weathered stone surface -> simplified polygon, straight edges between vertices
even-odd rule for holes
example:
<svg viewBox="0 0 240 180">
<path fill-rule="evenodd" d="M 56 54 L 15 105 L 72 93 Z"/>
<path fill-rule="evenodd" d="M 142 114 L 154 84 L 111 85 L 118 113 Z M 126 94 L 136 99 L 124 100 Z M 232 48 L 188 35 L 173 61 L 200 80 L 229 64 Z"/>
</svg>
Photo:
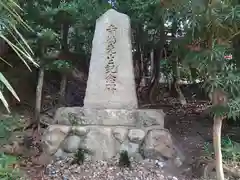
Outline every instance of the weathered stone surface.
<svg viewBox="0 0 240 180">
<path fill-rule="evenodd" d="M 183 163 L 182 159 L 180 157 L 176 157 L 173 161 L 173 162 L 176 167 L 180 167 Z"/>
<path fill-rule="evenodd" d="M 66 125 L 74 125 L 72 126 L 81 125 L 107 125 L 116 126 L 120 125 L 127 126 L 137 126 L 138 128 L 145 127 L 149 127 L 154 125 L 158 125 L 158 127 L 164 128 L 164 118 L 165 114 L 161 109 L 157 110 L 153 109 L 127 110 L 129 109 L 92 109 L 80 107 L 62 107 L 58 108 L 55 114 L 54 120 L 57 124 Z"/>
<path fill-rule="evenodd" d="M 171 136 L 169 132 L 165 129 L 153 129 L 148 132 L 145 138 L 143 146 L 143 152 L 145 157 L 148 158 L 155 158 L 159 157 L 172 158 L 170 159 L 177 157 L 177 153 L 173 144 Z"/>
<path fill-rule="evenodd" d="M 139 129 L 131 129 L 130 131 L 129 129 L 128 137 L 130 141 L 136 143 L 140 144 L 144 138 L 145 136 L 145 132 L 143 130 Z"/>
<path fill-rule="evenodd" d="M 86 121 L 85 120 L 84 111 L 82 107 L 60 107 L 62 108 L 58 108 L 55 114 L 54 119 L 55 120 L 57 124 L 66 125 L 76 125 L 81 124 Z"/>
<path fill-rule="evenodd" d="M 143 159 L 142 155 L 139 153 L 134 153 L 134 155 L 133 153 L 131 157 L 137 162 L 141 162 Z"/>
<path fill-rule="evenodd" d="M 62 160 L 70 156 L 71 156 L 75 155 L 72 153 L 72 154 L 64 152 L 61 148 L 60 149 L 59 148 L 55 154 L 54 153 L 54 158 L 58 159 L 59 161 L 59 159 Z"/>
<path fill-rule="evenodd" d="M 70 132 L 71 128 L 71 126 L 62 125 L 54 124 L 55 125 L 50 125 L 47 130 L 46 132 L 54 131 L 56 129 L 60 129 L 61 131 L 62 132 L 66 134 L 68 134 Z"/>
<path fill-rule="evenodd" d="M 135 110 L 117 109 L 86 109 L 85 107 L 84 112 L 84 114 L 86 118 L 87 123 L 91 122 L 91 124 L 104 125 L 110 125 L 115 126 L 119 125 L 134 126 L 136 125 L 136 117 L 137 115 Z"/>
<path fill-rule="evenodd" d="M 111 158 L 115 155 L 116 155 L 117 149 L 118 149 L 117 142 L 114 137 L 113 137 L 111 128 L 103 127 L 92 127 L 82 143 L 81 143 L 80 147 L 85 149 L 92 153 L 92 160 L 105 160 Z"/>
<path fill-rule="evenodd" d="M 123 127 L 118 127 L 113 130 L 113 135 L 115 138 L 117 140 L 121 143 L 123 143 L 124 139 L 125 141 L 128 133 L 128 129 Z"/>
<path fill-rule="evenodd" d="M 50 115 L 44 114 L 42 115 L 40 115 L 40 122 L 48 125 L 49 123 L 51 125 L 56 123 L 53 118 L 53 117 L 48 116 Z"/>
<path fill-rule="evenodd" d="M 140 121 L 144 127 L 150 127 L 148 126 L 158 125 L 162 127 L 163 129 L 164 127 L 164 121 L 165 113 L 160 109 L 139 109 L 137 114 L 138 114 L 138 121 Z"/>
<path fill-rule="evenodd" d="M 42 138 L 44 152 L 50 155 L 52 155 L 56 152 L 67 135 L 66 133 L 62 132 L 63 131 L 59 128 L 56 128 L 52 130 L 49 128 L 44 134 Z"/>
<path fill-rule="evenodd" d="M 84 107 L 91 108 L 104 108 L 123 109 L 121 108 L 130 109 L 136 109 L 138 105 L 135 87 L 133 68 L 132 55 L 132 51 L 130 34 L 130 20 L 128 16 L 124 14 L 118 12 L 112 9 L 110 9 L 104 14 L 96 21 L 96 25 L 94 37 L 92 45 L 92 54 L 90 64 L 89 75 L 88 77 L 86 93 L 84 101 Z"/>
<path fill-rule="evenodd" d="M 89 128 L 80 126 L 73 126 L 72 129 L 72 133 L 77 135 L 80 136 L 84 136 L 89 132 Z"/>
<path fill-rule="evenodd" d="M 132 157 L 133 157 L 137 154 L 135 153 L 139 153 L 139 149 L 140 145 L 136 143 L 128 142 L 130 141 L 126 141 L 122 143 L 120 147 L 120 152 L 125 151 L 127 151 L 129 156 Z"/>
<path fill-rule="evenodd" d="M 104 117 L 102 117 L 102 123 L 105 125 L 116 125 L 116 126 L 120 125 L 131 126 L 135 126 L 137 122 L 136 121 L 136 112 L 134 110 L 118 109 L 106 109 L 105 112 L 106 112 L 106 116 Z"/>
<path fill-rule="evenodd" d="M 56 111 L 54 119 L 56 120 L 58 124 L 65 125 L 75 125 L 73 126 L 80 125 L 107 125 L 116 126 L 120 125 L 131 126 L 136 126 L 137 121 L 137 113 L 135 110 L 117 109 L 88 109 L 80 107 L 63 107 L 61 108 L 60 108 Z"/>
<path fill-rule="evenodd" d="M 79 149 L 81 141 L 81 138 L 79 136 L 75 135 L 71 136 L 68 136 L 64 141 L 63 146 L 62 144 L 62 149 L 66 152 L 70 153 L 74 153 L 77 152 L 78 148 Z"/>
</svg>

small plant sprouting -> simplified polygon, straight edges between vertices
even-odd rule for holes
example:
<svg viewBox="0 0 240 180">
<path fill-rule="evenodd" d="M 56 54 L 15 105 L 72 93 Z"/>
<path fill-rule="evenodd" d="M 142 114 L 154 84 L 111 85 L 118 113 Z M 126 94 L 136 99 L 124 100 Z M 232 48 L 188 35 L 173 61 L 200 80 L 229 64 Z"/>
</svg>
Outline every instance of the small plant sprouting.
<svg viewBox="0 0 240 180">
<path fill-rule="evenodd" d="M 76 114 L 72 113 L 68 113 L 68 119 L 71 124 L 71 125 L 75 126 L 78 125 L 78 120 L 76 116 Z"/>
<path fill-rule="evenodd" d="M 128 167 L 128 169 L 131 165 L 131 163 L 129 159 L 128 152 L 126 151 L 122 151 L 121 153 L 120 151 L 119 165 L 121 167 Z"/>
<path fill-rule="evenodd" d="M 85 149 L 79 148 L 78 150 L 74 155 L 74 161 L 73 159 L 72 164 L 76 164 L 81 165 L 84 163 L 85 158 L 85 154 L 87 153 Z"/>
</svg>

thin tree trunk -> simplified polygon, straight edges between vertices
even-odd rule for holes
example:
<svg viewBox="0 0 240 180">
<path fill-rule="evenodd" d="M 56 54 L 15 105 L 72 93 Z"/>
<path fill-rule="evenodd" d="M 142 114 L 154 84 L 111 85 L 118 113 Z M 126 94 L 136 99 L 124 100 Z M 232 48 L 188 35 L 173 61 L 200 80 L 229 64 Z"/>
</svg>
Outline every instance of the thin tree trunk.
<svg viewBox="0 0 240 180">
<path fill-rule="evenodd" d="M 142 59 L 141 61 L 143 52 L 144 51 L 142 46 L 141 37 L 144 32 L 143 33 L 142 25 L 138 25 L 140 26 L 136 27 L 136 34 L 135 38 L 136 46 L 136 60 L 135 64 L 136 62 L 136 67 L 138 68 L 137 77 L 136 81 L 137 89 L 139 89 L 143 74 L 141 73 L 143 73 L 141 67 Z"/>
<path fill-rule="evenodd" d="M 182 92 L 180 86 L 179 88 L 180 80 L 180 71 L 178 65 L 178 60 L 176 57 L 175 68 L 175 79 L 174 86 L 178 95 L 179 100 L 182 105 L 186 105 L 187 103 L 185 98 Z"/>
<path fill-rule="evenodd" d="M 157 48 L 154 53 L 154 66 L 153 75 L 150 83 L 149 96 L 149 102 L 152 104 L 154 104 L 156 100 L 156 91 L 159 83 L 160 73 L 160 58 L 161 50 L 163 49 Z"/>
<path fill-rule="evenodd" d="M 214 149 L 215 157 L 217 180 L 224 180 L 223 164 L 222 160 L 221 143 L 221 134 L 222 122 L 222 118 L 218 117 L 214 117 L 213 134 L 213 139 Z"/>
<path fill-rule="evenodd" d="M 191 82 L 193 82 L 194 81 L 195 83 L 198 75 L 197 74 L 197 69 L 192 67 L 191 64 L 189 67 L 191 75 L 190 79 L 191 77 Z"/>
<path fill-rule="evenodd" d="M 187 103 L 185 98 L 179 86 L 180 82 L 180 77 L 179 62 L 179 58 L 180 57 L 176 56 L 174 61 L 173 64 L 173 72 L 176 72 L 174 73 L 173 74 L 173 86 L 175 89 L 180 102 L 182 105 L 186 105 Z M 175 38 L 176 38 L 178 26 L 177 19 L 174 18 L 172 25 L 172 37 Z M 177 12 L 174 12 L 174 16 L 176 13 Z M 175 47 L 175 48 L 179 48 L 177 47 L 179 46 Z M 175 49 L 174 50 L 175 52 Z"/>
<path fill-rule="evenodd" d="M 222 121 L 223 121 L 225 117 L 223 116 L 216 116 L 215 114 L 214 118 L 213 131 L 213 144 L 215 156 L 216 170 L 217 176 L 217 180 L 224 180 L 224 175 L 222 158 L 221 145 L 221 137 Z M 228 99 L 226 93 L 221 90 L 217 89 L 215 89 L 210 97 L 213 106 L 226 106 Z"/>
<path fill-rule="evenodd" d="M 61 42 L 62 40 L 61 45 L 61 49 L 63 52 L 67 52 L 69 51 L 68 44 L 68 40 L 69 26 L 70 28 L 69 24 L 65 22 L 65 23 L 62 24 L 61 31 L 62 29 L 61 33 L 62 31 L 61 38 L 62 36 Z"/>
<path fill-rule="evenodd" d="M 150 54 L 150 68 L 151 66 L 150 71 L 150 77 L 152 77 L 154 73 L 154 50 L 152 50 Z M 149 80 L 148 83 L 149 85 Z"/>
<path fill-rule="evenodd" d="M 155 92 L 157 85 L 158 87 L 160 76 L 160 61 L 162 57 L 161 56 L 162 53 L 161 53 L 164 49 L 165 41 L 166 43 L 166 38 L 164 24 L 164 19 L 162 18 L 160 22 L 161 26 L 160 33 L 160 39 L 156 46 L 157 46 L 155 50 L 154 48 L 154 67 L 153 73 L 154 73 L 151 80 L 150 84 L 149 93 L 149 99 L 150 103 L 154 103 L 155 99 L 154 90 Z"/>
<path fill-rule="evenodd" d="M 70 27 L 68 22 L 63 22 L 61 30 L 62 34 L 61 50 L 64 52 L 69 52 L 68 41 L 69 27 Z M 64 105 L 65 103 L 65 94 L 67 81 L 67 77 L 65 73 L 64 75 L 63 73 L 61 81 L 59 95 L 60 95 L 59 104 L 57 105 Z"/>
<path fill-rule="evenodd" d="M 35 123 L 39 124 L 40 123 L 40 119 L 41 105 L 42 96 L 42 92 L 44 77 L 44 68 L 41 68 L 39 69 L 38 82 L 36 90 L 36 98 L 35 113 Z"/>
<path fill-rule="evenodd" d="M 144 58 L 144 54 L 141 50 L 140 53 L 140 59 L 141 63 L 139 64 L 141 64 L 140 68 L 141 74 L 141 81 L 140 82 L 141 86 L 145 87 L 146 85 L 146 76 L 145 67 Z"/>
<path fill-rule="evenodd" d="M 62 76 L 60 87 L 59 96 L 60 94 L 59 105 L 65 105 L 65 96 L 67 81 L 67 76 L 68 75 L 64 74 Z"/>
<path fill-rule="evenodd" d="M 187 104 L 187 102 L 179 86 L 179 81 L 178 80 L 174 82 L 176 83 L 174 84 L 177 94 L 178 92 L 178 97 L 181 104 L 182 106 L 183 104 L 183 106 Z"/>
<path fill-rule="evenodd" d="M 233 54 L 236 59 L 239 59 L 240 57 L 240 36 L 236 36 L 233 41 Z M 239 61 L 235 61 L 237 68 L 239 68 L 240 66 L 240 62 Z"/>
<path fill-rule="evenodd" d="M 137 87 L 139 87 L 141 82 L 142 77 L 141 62 L 141 50 L 140 45 L 137 45 L 137 49 L 136 47 L 137 50 L 134 55 L 135 57 L 134 56 L 135 64 L 135 75 L 136 83 Z"/>
</svg>

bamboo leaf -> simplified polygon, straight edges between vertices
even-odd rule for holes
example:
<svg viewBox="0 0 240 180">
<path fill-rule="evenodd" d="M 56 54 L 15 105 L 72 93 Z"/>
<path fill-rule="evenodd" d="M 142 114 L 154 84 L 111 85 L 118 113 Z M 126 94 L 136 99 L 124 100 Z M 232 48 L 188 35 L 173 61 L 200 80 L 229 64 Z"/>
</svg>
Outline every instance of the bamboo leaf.
<svg viewBox="0 0 240 180">
<path fill-rule="evenodd" d="M 8 81 L 0 71 L 0 80 L 7 88 L 18 101 L 20 102 L 20 100 L 13 88 Z"/>
<path fill-rule="evenodd" d="M 1 91 L 0 92 L 0 99 L 2 102 L 4 106 L 7 110 L 10 114 L 9 106 L 8 103 L 5 98 Z"/>
</svg>

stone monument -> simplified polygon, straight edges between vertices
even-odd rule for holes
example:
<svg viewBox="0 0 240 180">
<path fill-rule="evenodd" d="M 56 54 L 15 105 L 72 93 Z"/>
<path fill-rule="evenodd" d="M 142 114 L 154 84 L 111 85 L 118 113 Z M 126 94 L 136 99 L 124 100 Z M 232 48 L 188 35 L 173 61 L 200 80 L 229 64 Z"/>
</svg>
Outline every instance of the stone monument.
<svg viewBox="0 0 240 180">
<path fill-rule="evenodd" d="M 92 45 L 92 54 L 90 64 L 89 74 L 88 79 L 86 93 L 84 101 L 84 107 L 89 108 L 102 108 L 125 109 L 137 109 L 137 101 L 135 87 L 133 68 L 132 53 L 132 47 L 130 39 L 131 38 L 130 33 L 131 28 L 130 25 L 130 20 L 128 16 L 122 13 L 118 13 L 114 10 L 110 9 L 98 19 L 97 19 L 94 37 Z"/>
<path fill-rule="evenodd" d="M 49 126 L 43 137 L 44 151 L 50 155 L 56 157 L 64 157 L 73 155 L 79 148 L 88 150 L 91 160 L 104 160 L 112 157 L 123 151 L 127 151 L 130 156 L 139 160 L 143 158 L 157 158 L 161 157 L 173 159 L 179 158 L 183 159 L 173 142 L 171 135 L 164 127 L 164 114 L 162 110 L 144 109 L 137 109 L 137 98 L 135 88 L 133 68 L 130 29 L 130 21 L 128 16 L 111 9 L 96 20 L 96 27 L 93 41 L 89 75 L 84 103 L 84 107 L 64 107 L 57 109 L 54 119 L 54 123 Z"/>
</svg>

